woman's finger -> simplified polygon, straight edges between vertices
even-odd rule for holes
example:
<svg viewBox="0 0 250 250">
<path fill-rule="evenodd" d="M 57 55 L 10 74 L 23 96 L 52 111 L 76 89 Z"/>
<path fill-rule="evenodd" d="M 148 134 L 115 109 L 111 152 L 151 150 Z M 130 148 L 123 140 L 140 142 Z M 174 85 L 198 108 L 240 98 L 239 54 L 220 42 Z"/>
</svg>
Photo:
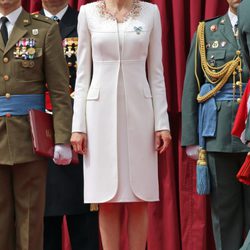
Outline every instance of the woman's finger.
<svg viewBox="0 0 250 250">
<path fill-rule="evenodd" d="M 161 140 L 160 135 L 161 134 L 157 133 L 155 135 L 155 150 L 157 150 L 158 151 L 160 147 L 161 143 Z"/>
</svg>

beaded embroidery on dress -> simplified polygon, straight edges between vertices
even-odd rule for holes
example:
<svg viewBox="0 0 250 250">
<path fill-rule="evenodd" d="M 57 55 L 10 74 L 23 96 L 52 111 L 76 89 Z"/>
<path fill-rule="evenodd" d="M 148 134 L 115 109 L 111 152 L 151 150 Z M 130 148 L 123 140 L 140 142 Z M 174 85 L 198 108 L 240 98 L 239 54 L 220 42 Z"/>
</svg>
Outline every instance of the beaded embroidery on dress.
<svg viewBox="0 0 250 250">
<path fill-rule="evenodd" d="M 97 4 L 97 6 L 100 16 L 105 18 L 108 19 L 115 21 L 117 20 L 116 16 L 107 9 L 106 6 L 105 0 L 99 0 Z M 130 11 L 124 16 L 122 22 L 126 22 L 129 18 L 134 18 L 140 15 L 140 12 L 142 8 L 140 2 L 140 0 L 133 0 L 132 7 Z"/>
</svg>

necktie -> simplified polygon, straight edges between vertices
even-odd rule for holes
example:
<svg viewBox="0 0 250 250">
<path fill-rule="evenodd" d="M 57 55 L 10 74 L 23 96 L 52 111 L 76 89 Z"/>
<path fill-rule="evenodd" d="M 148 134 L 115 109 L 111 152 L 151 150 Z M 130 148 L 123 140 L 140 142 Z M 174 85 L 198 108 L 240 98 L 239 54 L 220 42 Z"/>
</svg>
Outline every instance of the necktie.
<svg viewBox="0 0 250 250">
<path fill-rule="evenodd" d="M 1 34 L 5 45 L 7 44 L 8 38 L 8 32 L 7 28 L 6 23 L 9 21 L 7 17 L 3 16 L 2 18 L 1 16 L 1 24 L 2 22 L 1 29 Z"/>
<path fill-rule="evenodd" d="M 51 19 L 58 22 L 61 20 L 56 16 L 52 16 Z"/>
<path fill-rule="evenodd" d="M 237 39 L 238 37 L 238 21 L 234 26 L 234 35 Z"/>
</svg>

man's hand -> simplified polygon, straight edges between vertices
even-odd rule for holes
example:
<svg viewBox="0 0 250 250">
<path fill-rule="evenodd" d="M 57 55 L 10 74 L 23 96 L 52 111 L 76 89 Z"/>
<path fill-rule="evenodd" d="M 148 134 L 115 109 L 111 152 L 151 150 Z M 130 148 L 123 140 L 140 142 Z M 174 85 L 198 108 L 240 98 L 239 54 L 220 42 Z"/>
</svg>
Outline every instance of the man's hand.
<svg viewBox="0 0 250 250">
<path fill-rule="evenodd" d="M 187 156 L 191 158 L 191 159 L 198 160 L 199 152 L 199 146 L 197 145 L 190 145 L 192 146 L 187 146 L 186 148 L 186 152 Z"/>
<path fill-rule="evenodd" d="M 71 147 L 70 145 L 60 144 L 56 144 L 54 150 L 54 156 L 53 160 L 55 164 L 60 165 L 69 165 L 72 159 L 72 152 Z"/>
</svg>

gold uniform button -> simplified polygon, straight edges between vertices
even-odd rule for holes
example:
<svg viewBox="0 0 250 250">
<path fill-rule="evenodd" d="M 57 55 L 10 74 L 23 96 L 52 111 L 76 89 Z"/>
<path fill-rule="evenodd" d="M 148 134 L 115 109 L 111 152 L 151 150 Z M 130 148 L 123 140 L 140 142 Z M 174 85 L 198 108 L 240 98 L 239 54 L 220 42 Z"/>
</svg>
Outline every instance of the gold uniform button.
<svg viewBox="0 0 250 250">
<path fill-rule="evenodd" d="M 5 96 L 7 99 L 10 99 L 11 95 L 10 93 L 6 93 Z"/>
<path fill-rule="evenodd" d="M 6 82 L 7 81 L 9 80 L 9 76 L 8 75 L 4 75 L 3 78 Z"/>
<path fill-rule="evenodd" d="M 6 57 L 4 57 L 3 60 L 4 63 L 8 63 L 9 61 L 10 60 Z"/>
</svg>

